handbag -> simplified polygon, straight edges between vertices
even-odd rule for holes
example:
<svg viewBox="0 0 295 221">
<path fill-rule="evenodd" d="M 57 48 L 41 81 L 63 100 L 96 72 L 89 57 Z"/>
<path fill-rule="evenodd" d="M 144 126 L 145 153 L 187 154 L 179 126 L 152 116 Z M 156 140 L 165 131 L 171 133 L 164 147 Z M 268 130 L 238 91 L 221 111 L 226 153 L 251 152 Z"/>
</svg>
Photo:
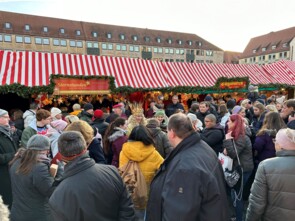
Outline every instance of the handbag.
<svg viewBox="0 0 295 221">
<path fill-rule="evenodd" d="M 232 169 L 233 159 L 228 156 L 224 155 L 224 154 L 219 152 L 218 158 L 222 166 L 224 172 L 229 171 L 233 170 Z"/>
<path fill-rule="evenodd" d="M 224 174 L 225 180 L 228 186 L 232 188 L 239 189 L 241 189 L 236 187 L 240 187 L 242 183 L 241 182 L 242 179 L 241 178 L 243 175 L 243 168 L 241 166 L 240 161 L 236 147 L 234 140 L 233 142 L 234 150 L 235 150 L 238 161 L 238 166 L 235 167 L 235 169 L 231 170 L 226 169 L 224 172 Z"/>
</svg>

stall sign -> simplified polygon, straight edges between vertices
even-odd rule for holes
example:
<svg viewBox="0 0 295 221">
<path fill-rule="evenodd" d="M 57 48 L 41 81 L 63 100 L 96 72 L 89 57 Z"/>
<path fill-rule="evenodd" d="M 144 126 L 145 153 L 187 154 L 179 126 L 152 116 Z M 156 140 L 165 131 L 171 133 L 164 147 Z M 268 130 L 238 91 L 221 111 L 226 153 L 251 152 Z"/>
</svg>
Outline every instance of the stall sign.
<svg viewBox="0 0 295 221">
<path fill-rule="evenodd" d="M 221 82 L 219 87 L 222 89 L 236 89 L 245 88 L 247 86 L 247 82 L 245 81 L 230 81 L 228 82 Z"/>
<path fill-rule="evenodd" d="M 77 94 L 102 94 L 109 93 L 109 80 L 107 79 L 86 79 L 66 78 L 57 78 L 59 79 L 54 79 L 55 85 L 54 91 L 54 95 L 58 95 Z"/>
</svg>

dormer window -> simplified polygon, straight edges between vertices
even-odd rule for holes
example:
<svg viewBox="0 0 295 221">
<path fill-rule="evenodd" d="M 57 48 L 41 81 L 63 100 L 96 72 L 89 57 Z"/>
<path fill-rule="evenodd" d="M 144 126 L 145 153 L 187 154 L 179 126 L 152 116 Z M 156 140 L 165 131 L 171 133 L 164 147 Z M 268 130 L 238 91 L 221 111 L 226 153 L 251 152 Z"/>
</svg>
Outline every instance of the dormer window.
<svg viewBox="0 0 295 221">
<path fill-rule="evenodd" d="M 125 35 L 124 34 L 120 34 L 119 36 L 121 40 L 125 40 Z"/>
<path fill-rule="evenodd" d="M 187 43 L 189 43 L 187 44 L 191 46 L 192 45 L 192 41 L 190 39 Z"/>
<path fill-rule="evenodd" d="M 284 43 L 283 46 L 283 48 L 288 47 L 288 43 Z"/>
<path fill-rule="evenodd" d="M 179 40 L 177 41 L 179 45 L 182 45 L 182 40 Z"/>
<path fill-rule="evenodd" d="M 138 40 L 138 36 L 137 35 L 133 35 L 132 38 L 135 42 L 136 41 Z"/>
<path fill-rule="evenodd" d="M 111 33 L 107 33 L 107 38 L 110 39 L 112 38 L 112 34 Z"/>
<path fill-rule="evenodd" d="M 156 38 L 157 43 L 161 43 L 161 38 L 159 37 Z"/>
<path fill-rule="evenodd" d="M 276 45 L 273 45 L 272 48 L 272 50 L 276 49 Z"/>
<path fill-rule="evenodd" d="M 95 31 L 92 32 L 92 37 L 96 38 L 97 36 L 98 38 L 98 33 Z"/>
<path fill-rule="evenodd" d="M 262 52 L 265 52 L 266 50 L 266 48 L 264 46 L 262 49 Z"/>
<path fill-rule="evenodd" d="M 7 29 L 11 29 L 12 27 L 11 23 L 7 22 L 5 24 L 5 28 Z"/>
<path fill-rule="evenodd" d="M 26 24 L 25 27 L 24 25 L 25 31 L 29 31 L 30 29 L 30 25 Z"/>
<path fill-rule="evenodd" d="M 170 38 L 166 40 L 168 41 L 167 42 L 170 44 L 172 44 L 172 39 Z"/>
<path fill-rule="evenodd" d="M 202 46 L 202 42 L 200 40 L 199 42 L 198 40 L 197 45 L 201 47 Z"/>
<path fill-rule="evenodd" d="M 47 33 L 48 31 L 48 27 L 46 26 L 43 27 L 43 32 Z"/>
<path fill-rule="evenodd" d="M 76 35 L 79 36 L 81 35 L 81 31 L 80 30 L 76 30 Z"/>
<path fill-rule="evenodd" d="M 61 34 L 65 34 L 65 29 L 64 28 L 60 28 L 60 32 Z"/>
<path fill-rule="evenodd" d="M 150 37 L 146 36 L 144 38 L 145 42 L 150 42 Z"/>
<path fill-rule="evenodd" d="M 256 49 L 253 49 L 253 53 L 256 53 Z"/>
</svg>

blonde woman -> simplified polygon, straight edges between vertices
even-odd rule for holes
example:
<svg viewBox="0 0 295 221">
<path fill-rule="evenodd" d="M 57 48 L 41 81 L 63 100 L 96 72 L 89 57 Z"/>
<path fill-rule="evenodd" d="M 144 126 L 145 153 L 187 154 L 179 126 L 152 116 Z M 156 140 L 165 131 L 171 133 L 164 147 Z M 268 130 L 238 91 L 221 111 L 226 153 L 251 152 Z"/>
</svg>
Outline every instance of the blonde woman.
<svg viewBox="0 0 295 221">
<path fill-rule="evenodd" d="M 132 114 L 128 119 L 127 136 L 129 136 L 133 128 L 136 126 L 142 125 L 145 126 L 147 125 L 147 121 L 144 115 L 143 109 L 141 104 L 139 103 L 135 103 L 133 104 L 129 104 Z"/>
</svg>

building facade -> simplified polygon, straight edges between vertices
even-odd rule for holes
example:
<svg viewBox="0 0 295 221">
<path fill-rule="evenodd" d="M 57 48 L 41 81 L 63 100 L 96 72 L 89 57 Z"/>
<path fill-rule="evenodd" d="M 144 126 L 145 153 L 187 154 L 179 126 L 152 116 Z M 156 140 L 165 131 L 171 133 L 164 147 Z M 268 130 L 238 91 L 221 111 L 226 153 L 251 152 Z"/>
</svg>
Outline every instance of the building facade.
<svg viewBox="0 0 295 221">
<path fill-rule="evenodd" d="M 194 34 L 183 33 L 155 30 L 93 23 L 61 19 L 30 15 L 0 11 L 0 50 L 23 51 L 32 51 L 58 53 L 81 54 L 138 58 L 152 60 L 156 60 L 168 62 L 186 62 L 209 63 L 223 63 L 224 55 L 223 50 Z"/>
<path fill-rule="evenodd" d="M 252 38 L 246 47 L 244 51 L 240 57 L 239 62 L 241 64 L 260 64 L 258 65 L 268 64 L 276 62 L 280 60 L 288 60 L 295 61 L 295 27 L 286 29 L 275 32 L 271 32 L 268 34 Z"/>
</svg>

